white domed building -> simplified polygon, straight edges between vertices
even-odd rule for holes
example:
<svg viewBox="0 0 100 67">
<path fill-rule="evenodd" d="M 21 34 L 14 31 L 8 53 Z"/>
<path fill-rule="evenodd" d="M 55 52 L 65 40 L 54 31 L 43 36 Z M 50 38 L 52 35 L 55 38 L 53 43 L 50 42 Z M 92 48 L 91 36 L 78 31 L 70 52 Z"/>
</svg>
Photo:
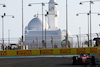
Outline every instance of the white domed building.
<svg viewBox="0 0 100 67">
<path fill-rule="evenodd" d="M 38 17 L 38 14 L 37 14 L 37 17 L 34 18 L 29 22 L 28 27 L 26 29 L 28 29 L 28 30 L 41 30 L 42 29 L 42 20 Z M 46 23 L 46 30 L 48 28 L 48 24 Z M 43 26 L 45 26 L 45 21 Z M 43 28 L 44 28 L 44 27 Z"/>
<path fill-rule="evenodd" d="M 28 25 L 28 30 L 41 30 L 42 28 L 42 24 L 41 20 L 37 17 L 33 19 L 32 19 Z"/>
<path fill-rule="evenodd" d="M 62 47 L 61 42 L 65 39 L 66 31 L 63 30 L 63 31 L 58 28 L 58 20 L 57 22 L 58 16 L 57 5 L 55 5 L 56 1 L 57 0 L 50 0 L 49 3 L 49 8 L 47 14 L 48 19 L 48 23 L 43 20 L 44 21 L 42 24 L 42 21 L 39 17 L 37 13 L 37 17 L 33 18 L 29 23 L 27 27 L 26 25 L 25 32 L 25 36 L 24 45 L 28 45 L 29 49 L 37 49 L 42 48 L 40 49 L 45 48 L 61 48 Z M 70 43 L 72 43 L 72 38 L 69 38 Z M 69 37 L 71 37 L 71 35 L 72 34 L 68 33 Z"/>
</svg>

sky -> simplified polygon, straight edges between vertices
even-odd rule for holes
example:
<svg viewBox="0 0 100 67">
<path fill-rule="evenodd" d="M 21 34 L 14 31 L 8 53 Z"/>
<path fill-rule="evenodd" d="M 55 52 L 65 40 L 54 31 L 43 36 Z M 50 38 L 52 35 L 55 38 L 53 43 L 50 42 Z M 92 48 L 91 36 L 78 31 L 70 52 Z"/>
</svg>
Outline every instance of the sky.
<svg viewBox="0 0 100 67">
<path fill-rule="evenodd" d="M 16 18 L 6 17 L 4 19 L 4 37 L 7 38 L 8 38 L 8 30 L 10 30 L 10 37 L 12 38 L 21 37 L 22 33 L 22 0 L 0 0 L 0 4 L 7 4 L 5 5 L 8 7 L 3 7 L 0 5 L 0 15 L 3 15 L 3 13 L 6 13 L 6 15 L 14 15 L 15 17 Z M 85 1 L 89 1 L 87 0 L 68 0 L 68 29 L 72 35 L 80 34 L 79 33 L 79 27 L 81 27 L 81 34 L 87 34 L 88 32 L 88 19 L 86 14 L 82 14 L 78 16 L 75 15 L 78 13 L 88 13 L 89 11 L 89 3 L 84 3 L 83 5 L 79 5 L 80 2 Z M 27 5 L 30 3 L 40 3 L 44 2 L 45 3 L 49 2 L 49 0 L 23 0 L 24 2 L 24 27 L 24 29 L 26 25 L 27 26 L 29 22 L 33 19 L 35 14 L 37 14 L 37 11 L 40 15 L 42 12 L 42 6 L 40 5 L 33 5 L 30 7 Z M 58 23 L 58 27 L 62 30 L 66 29 L 66 0 L 56 0 L 58 4 L 58 8 L 57 6 L 59 12 Z M 100 25 L 100 16 L 99 16 L 96 14 L 92 14 L 92 33 L 98 33 L 100 32 L 100 28 L 99 23 Z M 96 2 L 94 2 L 94 4 L 92 6 L 92 12 L 100 13 L 100 1 Z M 2 38 L 2 20 L 0 17 L 0 38 Z M 45 10 L 48 10 L 48 5 L 45 5 L 44 8 L 44 13 L 46 13 Z M 92 0 L 94 1 L 96 0 Z"/>
</svg>

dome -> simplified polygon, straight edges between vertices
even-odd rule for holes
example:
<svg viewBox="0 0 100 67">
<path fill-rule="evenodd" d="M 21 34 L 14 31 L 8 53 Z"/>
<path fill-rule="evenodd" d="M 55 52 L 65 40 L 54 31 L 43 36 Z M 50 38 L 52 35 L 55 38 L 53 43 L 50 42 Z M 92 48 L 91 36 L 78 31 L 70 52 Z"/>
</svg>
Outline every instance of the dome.
<svg viewBox="0 0 100 67">
<path fill-rule="evenodd" d="M 29 24 L 28 24 L 28 30 L 42 30 L 42 20 L 39 17 L 36 17 L 34 18 L 29 22 Z M 45 29 L 45 26 L 46 26 L 46 29 L 48 29 L 48 23 L 43 20 L 44 21 L 44 24 L 43 24 L 43 29 Z M 46 25 L 45 24 L 46 24 Z"/>
<path fill-rule="evenodd" d="M 42 24 L 41 20 L 37 17 L 33 18 L 29 23 L 28 26 L 28 30 L 36 30 L 34 29 L 38 30 L 42 29 Z"/>
</svg>

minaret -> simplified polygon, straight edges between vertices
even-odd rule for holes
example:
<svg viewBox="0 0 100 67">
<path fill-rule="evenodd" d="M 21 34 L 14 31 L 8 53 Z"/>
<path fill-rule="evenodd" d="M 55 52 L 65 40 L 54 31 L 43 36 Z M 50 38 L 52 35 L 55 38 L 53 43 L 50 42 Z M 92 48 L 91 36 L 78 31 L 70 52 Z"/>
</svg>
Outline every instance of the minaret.
<svg viewBox="0 0 100 67">
<path fill-rule="evenodd" d="M 49 29 L 52 30 L 57 30 L 58 28 L 58 19 L 57 6 L 56 0 L 50 0 L 49 3 L 48 15 L 48 19 Z"/>
</svg>

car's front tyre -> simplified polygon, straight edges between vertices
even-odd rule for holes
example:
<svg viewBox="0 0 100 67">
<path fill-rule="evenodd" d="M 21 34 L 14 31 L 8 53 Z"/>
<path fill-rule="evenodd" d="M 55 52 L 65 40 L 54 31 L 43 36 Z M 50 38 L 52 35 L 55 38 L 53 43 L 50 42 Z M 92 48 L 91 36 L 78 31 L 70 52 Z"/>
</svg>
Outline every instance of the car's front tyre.
<svg viewBox="0 0 100 67">
<path fill-rule="evenodd" d="M 94 65 L 95 65 L 95 57 L 93 55 L 91 58 L 91 64 Z"/>
<path fill-rule="evenodd" d="M 75 65 L 77 64 L 77 60 L 75 56 L 72 58 L 73 60 L 72 64 Z"/>
</svg>

